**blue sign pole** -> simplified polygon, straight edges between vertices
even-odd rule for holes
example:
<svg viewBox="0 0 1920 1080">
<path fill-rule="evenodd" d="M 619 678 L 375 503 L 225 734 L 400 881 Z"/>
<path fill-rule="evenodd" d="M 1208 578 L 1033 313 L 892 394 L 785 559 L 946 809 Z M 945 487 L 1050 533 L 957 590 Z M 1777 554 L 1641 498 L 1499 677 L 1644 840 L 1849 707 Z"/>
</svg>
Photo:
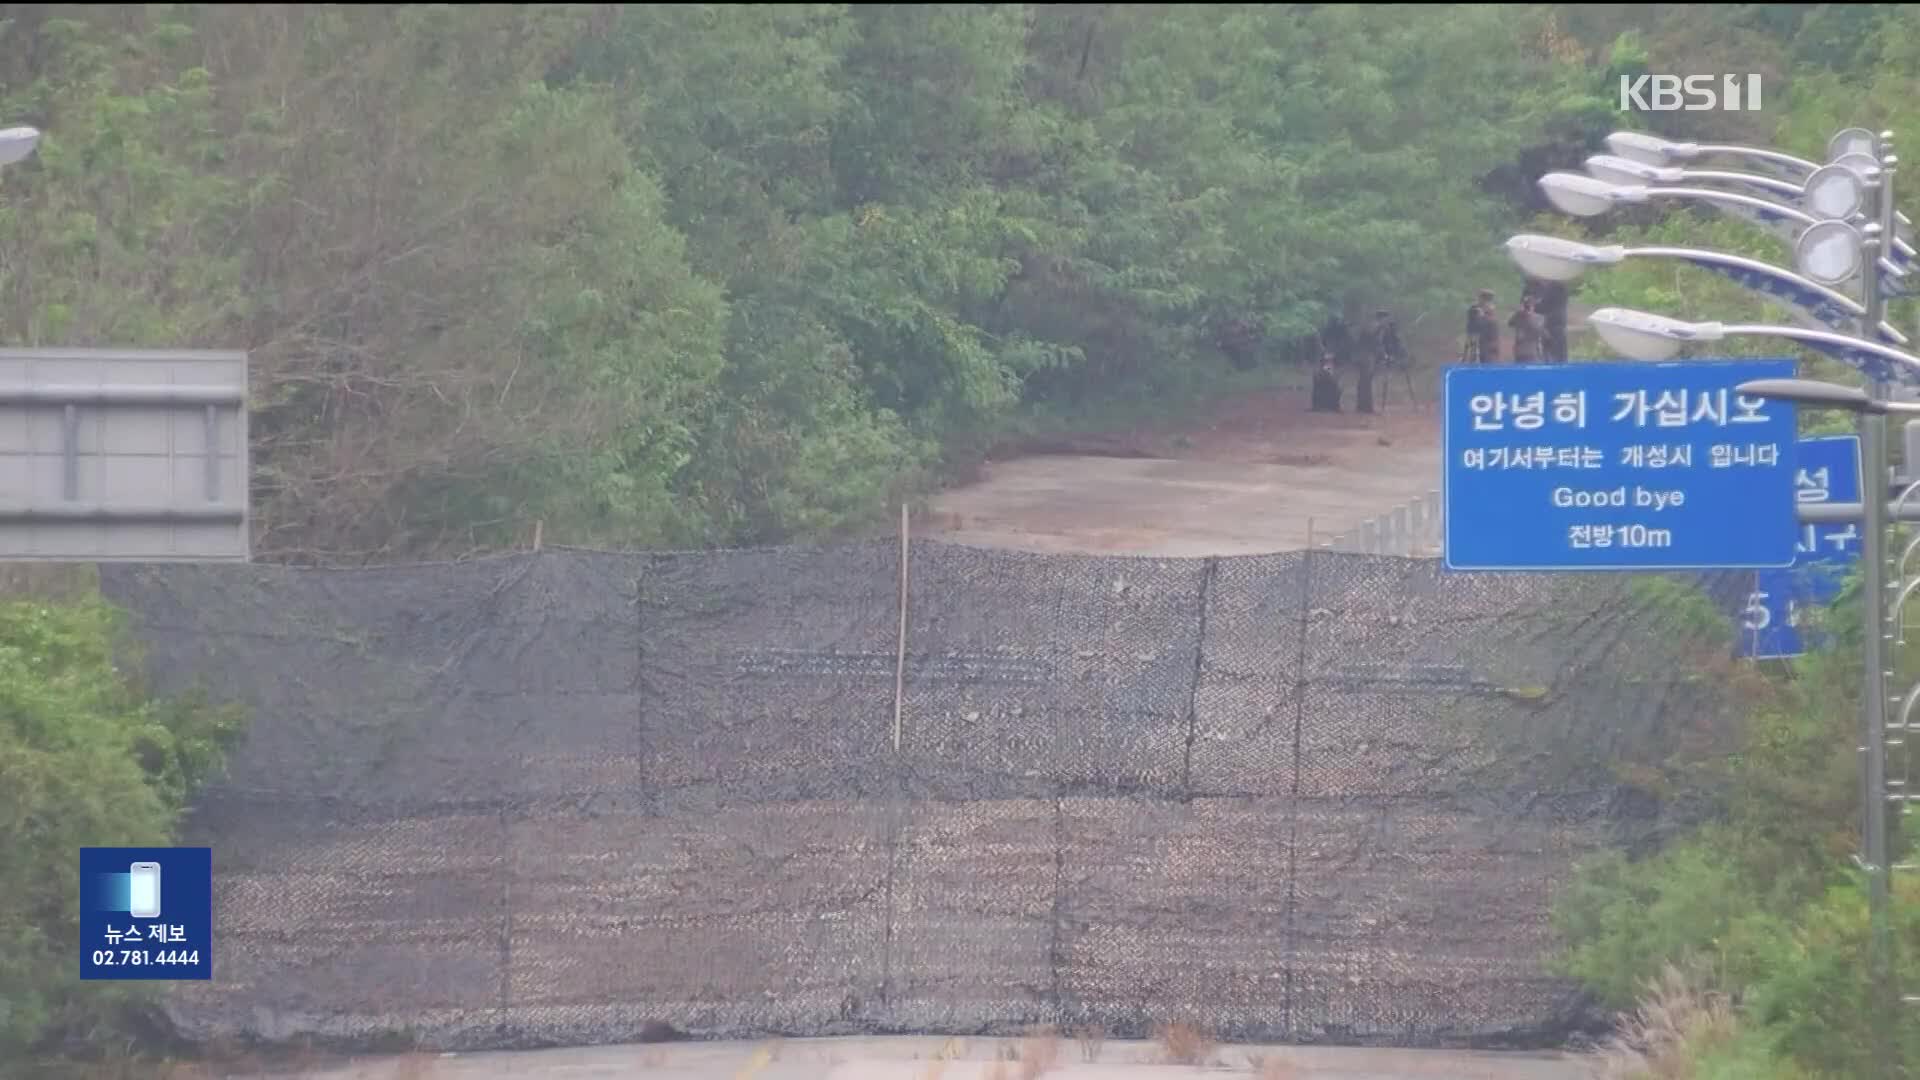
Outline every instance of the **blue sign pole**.
<svg viewBox="0 0 1920 1080">
<path fill-rule="evenodd" d="M 1859 559 L 1861 538 L 1857 524 L 1803 524 L 1796 531 L 1795 565 L 1785 570 L 1758 570 L 1754 587 L 1741 613 L 1737 656 L 1755 659 L 1774 659 L 1803 655 L 1811 644 L 1800 628 L 1800 613 L 1807 608 L 1833 602 L 1842 587 L 1845 575 Z M 1861 460 L 1858 435 L 1799 439 L 1794 497 L 1797 504 L 1860 501 Z"/>
<path fill-rule="evenodd" d="M 1658 570 L 1791 567 L 1798 526 L 1792 498 L 1798 427 L 1791 403 L 1741 396 L 1734 387 L 1751 379 L 1793 377 L 1793 360 L 1450 367 L 1444 380 L 1444 564 L 1449 570 L 1528 571 Z"/>
</svg>

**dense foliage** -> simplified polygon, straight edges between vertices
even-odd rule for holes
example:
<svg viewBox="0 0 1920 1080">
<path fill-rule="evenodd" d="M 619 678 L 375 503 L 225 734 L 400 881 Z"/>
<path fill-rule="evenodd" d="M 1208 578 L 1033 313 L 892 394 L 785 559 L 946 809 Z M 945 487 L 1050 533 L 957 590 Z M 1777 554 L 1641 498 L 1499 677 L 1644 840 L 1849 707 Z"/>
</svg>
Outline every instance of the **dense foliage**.
<svg viewBox="0 0 1920 1080">
<path fill-rule="evenodd" d="M 1851 590 L 1813 622 L 1833 635 L 1833 647 L 1795 662 L 1789 674 L 1746 667 L 1722 670 L 1728 691 L 1743 705 L 1741 724 L 1707 744 L 1670 745 L 1660 778 L 1693 793 L 1711 792 L 1719 805 L 1710 822 L 1639 860 L 1616 853 L 1590 859 L 1556 904 L 1555 921 L 1567 946 L 1561 965 L 1611 1007 L 1627 1008 L 1671 966 L 1693 994 L 1722 995 L 1734 1004 L 1732 1031 L 1703 1031 L 1682 1056 L 1687 1068 L 1660 1076 L 1871 1077 L 1872 1018 L 1879 1009 L 1900 1010 L 1897 998 L 1875 997 L 1868 982 L 1865 878 L 1851 864 L 1859 830 L 1858 743 L 1858 605 Z M 1895 925 L 1900 951 L 1910 957 L 1920 945 L 1920 883 L 1905 874 L 1896 876 Z M 1920 1062 L 1920 1033 L 1897 1015 L 1893 1019 L 1908 1062 Z M 1889 814 L 1900 850 L 1909 850 L 1920 835 L 1911 818 Z M 1920 676 L 1920 648 L 1903 650 L 1902 678 Z M 1891 775 L 1905 775 L 1910 761 L 1896 751 Z"/>
<path fill-rule="evenodd" d="M 171 844 L 175 822 L 196 785 L 219 765 L 223 747 L 238 730 L 241 717 L 229 708 L 211 708 L 197 697 L 151 700 L 120 666 L 132 662 L 118 633 L 118 616 L 99 601 L 74 602 L 0 600 L 0 837 L 0 1040 L 0 1061 L 19 1061 L 23 1050 L 51 1036 L 95 1037 L 152 988 L 136 983 L 82 984 L 77 979 L 79 884 L 75 861 L 81 846 L 146 846 Z"/>
<path fill-rule="evenodd" d="M 536 520 L 554 542 L 632 546 L 759 542 L 822 535 L 859 524 L 931 480 L 941 461 L 1037 411 L 1070 419 L 1118 398 L 1161 402 L 1274 359 L 1331 313 L 1391 304 L 1407 322 L 1460 303 L 1464 280 L 1511 281 L 1496 244 L 1504 195 L 1478 181 L 1538 143 L 1587 142 L 1607 125 L 1579 50 L 1558 50 L 1546 8 L 1148 5 L 412 5 L 377 7 L 157 5 L 9 7 L 0 46 L 0 116 L 47 132 L 39 155 L 0 176 L 0 336 L 10 344 L 248 347 L 254 358 L 258 550 L 270 557 L 338 561 L 452 555 L 524 541 Z"/>
</svg>

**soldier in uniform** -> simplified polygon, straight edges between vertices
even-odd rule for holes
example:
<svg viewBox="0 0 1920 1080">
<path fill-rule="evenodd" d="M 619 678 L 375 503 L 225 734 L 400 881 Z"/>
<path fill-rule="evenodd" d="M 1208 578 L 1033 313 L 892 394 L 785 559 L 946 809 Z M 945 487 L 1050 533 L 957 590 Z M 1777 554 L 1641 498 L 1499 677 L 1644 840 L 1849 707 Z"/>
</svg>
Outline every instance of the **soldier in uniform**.
<svg viewBox="0 0 1920 1080">
<path fill-rule="evenodd" d="M 1545 321 L 1535 310 L 1535 298 L 1531 293 L 1522 295 L 1520 308 L 1508 319 L 1508 326 L 1512 329 L 1514 345 L 1513 354 L 1515 363 L 1528 364 L 1540 362 L 1545 333 Z"/>
<path fill-rule="evenodd" d="M 1341 412 L 1342 391 L 1334 370 L 1334 358 L 1331 352 L 1324 352 L 1313 379 L 1311 412 Z"/>
<path fill-rule="evenodd" d="M 1319 333 L 1324 351 L 1331 353 L 1336 366 L 1343 367 L 1351 363 L 1353 345 L 1352 334 L 1345 320 L 1338 314 L 1333 314 Z"/>
<path fill-rule="evenodd" d="M 1357 354 L 1356 412 L 1373 413 L 1372 383 L 1376 373 L 1383 372 L 1389 374 L 1398 366 L 1404 374 L 1405 351 L 1389 311 L 1382 309 L 1375 311 L 1373 321 L 1361 334 Z M 1412 396 L 1411 379 L 1407 376 L 1408 393 Z"/>
<path fill-rule="evenodd" d="M 1466 363 L 1481 364 L 1497 363 L 1499 359 L 1499 323 L 1494 307 L 1494 292 L 1484 288 L 1478 292 L 1477 300 L 1468 310 L 1465 342 L 1461 360 Z"/>
</svg>

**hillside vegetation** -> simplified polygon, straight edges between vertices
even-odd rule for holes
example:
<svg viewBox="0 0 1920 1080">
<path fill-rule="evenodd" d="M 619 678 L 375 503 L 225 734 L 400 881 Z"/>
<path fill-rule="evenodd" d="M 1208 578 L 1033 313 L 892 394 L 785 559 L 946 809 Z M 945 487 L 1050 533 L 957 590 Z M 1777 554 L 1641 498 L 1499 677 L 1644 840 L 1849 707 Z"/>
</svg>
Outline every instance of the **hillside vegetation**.
<svg viewBox="0 0 1920 1080">
<path fill-rule="evenodd" d="M 0 176 L 0 336 L 7 344 L 245 347 L 253 353 L 257 549 L 265 558 L 339 562 L 449 556 L 523 543 L 539 519 L 550 542 L 622 546 L 738 544 L 812 538 L 859 526 L 1021 417 L 1082 417 L 1120 399 L 1158 402 L 1203 391 L 1235 368 L 1270 363 L 1335 309 L 1459 307 L 1465 280 L 1511 281 L 1497 247 L 1503 199 L 1477 183 L 1493 166 L 1568 131 L 1598 136 L 1609 121 L 1592 70 L 1549 47 L 1554 21 L 1544 9 L 1058 5 L 19 6 L 8 7 L 0 51 L 0 116 L 47 132 L 38 156 Z"/>
<path fill-rule="evenodd" d="M 1497 243 L 1543 206 L 1530 182 L 1545 169 L 1575 165 L 1611 127 L 1645 121 L 1673 136 L 1775 141 L 1815 156 L 1833 127 L 1914 120 L 1915 16 L 1905 9 L 1828 6 L 825 5 L 159 5 L 8 5 L 0 15 L 0 120 L 44 129 L 39 154 L 0 175 L 0 340 L 7 344 L 244 347 L 253 353 L 257 552 L 269 559 L 347 563 L 461 555 L 523 544 L 538 520 L 552 542 L 626 547 L 728 545 L 815 539 L 862 527 L 1013 427 L 1088 423 L 1115 408 L 1168 408 L 1297 357 L 1293 343 L 1332 315 L 1391 306 L 1414 337 L 1451 336 L 1472 286 L 1518 287 Z M 1762 72 L 1769 104 L 1763 113 L 1618 114 L 1616 75 L 1683 68 Z M 1605 296 L 1634 291 L 1685 306 L 1718 294 L 1632 267 L 1606 276 Z"/>
<path fill-rule="evenodd" d="M 1645 126 L 1673 138 L 1772 144 L 1815 158 L 1838 127 L 1892 128 L 1920 149 L 1920 7 L 1909 5 L 936 5 L 554 6 L 10 5 L 0 10 L 0 120 L 46 131 L 37 156 L 0 172 L 0 343 L 245 348 L 253 354 L 256 550 L 262 559 L 338 563 L 453 557 L 521 545 L 539 521 L 549 542 L 619 547 L 732 545 L 823 538 L 862 528 L 1010 429 L 1088 423 L 1116 408 L 1169 407 L 1297 361 L 1295 342 L 1333 314 L 1391 306 L 1412 335 L 1424 319 L 1452 334 L 1472 287 L 1519 288 L 1498 244 L 1513 231 L 1715 247 L 1786 263 L 1786 253 L 1751 229 L 1670 205 L 1583 223 L 1544 213 L 1533 178 L 1577 163 L 1614 127 Z M 1649 856 L 1595 860 L 1561 897 L 1562 966 L 1611 1007 L 1651 998 L 1614 1075 L 1759 1079 L 1869 1076 L 1870 1017 L 1894 1001 L 1863 982 L 1864 899 L 1847 857 L 1855 827 L 1853 700 L 1860 679 L 1848 598 L 1835 614 L 1841 646 L 1792 670 L 1719 672 L 1748 707 L 1739 730 L 1652 732 L 1621 779 L 1659 795 L 1718 800 L 1714 823 Z M 56 961 L 75 944 L 69 881 L 74 844 L 163 838 L 240 721 L 198 702 L 153 703 L 116 664 L 116 618 L 94 603 L 12 602 L 0 617 L 0 817 L 20 839 L 1 862 L 0 1055 L 94 1044 L 124 1027 L 121 998 L 85 993 Z M 1643 259 L 1589 277 L 1579 299 L 1705 319 L 1768 318 L 1765 304 L 1735 286 L 1674 263 Z M 1617 76 L 1648 72 L 1759 72 L 1768 105 L 1759 113 L 1617 113 Z M 1910 880 L 1897 921 L 1910 948 L 1920 941 Z M 1716 351 L 1780 354 L 1780 343 L 1737 339 Z"/>
</svg>

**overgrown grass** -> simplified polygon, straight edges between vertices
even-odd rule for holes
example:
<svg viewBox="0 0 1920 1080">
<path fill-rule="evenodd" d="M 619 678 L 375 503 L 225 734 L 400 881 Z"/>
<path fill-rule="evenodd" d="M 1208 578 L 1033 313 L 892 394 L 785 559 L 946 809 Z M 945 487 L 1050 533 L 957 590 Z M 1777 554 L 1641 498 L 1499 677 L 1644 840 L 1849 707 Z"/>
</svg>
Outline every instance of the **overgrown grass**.
<svg viewBox="0 0 1920 1080">
<path fill-rule="evenodd" d="M 1208 1063 L 1216 1044 L 1209 1032 L 1198 1024 L 1187 1020 L 1178 1020 L 1160 1025 L 1155 1029 L 1155 1039 L 1160 1045 L 1160 1055 L 1165 1063 L 1197 1066 L 1202 1066 Z"/>
<path fill-rule="evenodd" d="M 1098 1060 L 1106 1039 L 1105 1029 L 1095 1024 L 1085 1024 L 1076 1028 L 1073 1033 L 1080 1050 L 1083 1062 L 1092 1063 Z"/>
<path fill-rule="evenodd" d="M 1062 1046 L 1057 1030 L 1042 1025 L 1031 1030 L 1018 1046 L 1018 1068 L 1015 1080 L 1035 1080 L 1055 1067 L 1060 1061 Z"/>
<path fill-rule="evenodd" d="M 1618 1029 L 1601 1051 L 1596 1080 L 1686 1080 L 1694 1075 L 1697 1058 L 1732 1043 L 1740 1025 L 1726 995 L 1702 988 L 1701 981 L 1669 963 L 1658 978 L 1648 983 L 1638 1007 L 1622 1017 Z"/>
</svg>

